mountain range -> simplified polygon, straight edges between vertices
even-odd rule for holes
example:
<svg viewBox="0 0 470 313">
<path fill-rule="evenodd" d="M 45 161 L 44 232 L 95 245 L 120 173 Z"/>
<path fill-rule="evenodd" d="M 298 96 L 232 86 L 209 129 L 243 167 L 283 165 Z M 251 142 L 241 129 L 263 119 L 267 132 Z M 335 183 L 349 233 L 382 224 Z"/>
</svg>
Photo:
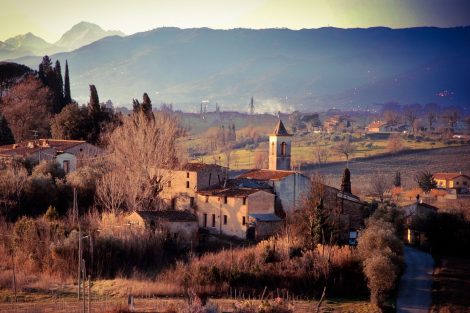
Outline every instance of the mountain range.
<svg viewBox="0 0 470 313">
<path fill-rule="evenodd" d="M 256 110 L 273 112 L 297 109 L 304 111 L 314 111 L 332 108 L 366 108 L 370 105 L 392 101 L 403 103 L 421 103 L 436 102 L 443 105 L 458 105 L 470 107 L 470 57 L 470 27 L 443 28 L 425 27 L 402 29 L 378 28 L 350 29 L 328 28 L 295 30 L 285 29 L 243 29 L 217 30 L 205 28 L 186 29 L 172 28 L 160 28 L 124 37 L 114 36 L 104 38 L 72 51 L 51 55 L 52 60 L 58 59 L 63 63 L 68 60 L 71 78 L 72 96 L 81 102 L 86 102 L 89 84 L 96 84 L 101 100 L 110 99 L 117 105 L 130 105 L 132 98 L 140 98 L 143 92 L 148 92 L 154 103 L 171 102 L 175 107 L 188 111 L 197 111 L 202 100 L 209 100 L 213 106 L 217 101 L 222 110 L 247 110 L 249 99 L 254 96 Z M 36 68 L 40 61 L 40 57 L 23 57 L 14 61 Z"/>
<path fill-rule="evenodd" d="M 125 35 L 119 31 L 106 31 L 96 24 L 85 22 L 80 22 L 64 33 L 60 39 L 53 44 L 47 42 L 43 39 L 29 32 L 25 34 L 16 36 L 8 39 L 3 42 L 0 41 L 0 61 L 2 60 L 16 58 L 24 56 L 42 56 L 48 54 L 52 54 L 60 52 L 70 51 L 89 44 L 93 42 L 108 36 L 112 36 L 116 35 L 121 36 Z"/>
</svg>

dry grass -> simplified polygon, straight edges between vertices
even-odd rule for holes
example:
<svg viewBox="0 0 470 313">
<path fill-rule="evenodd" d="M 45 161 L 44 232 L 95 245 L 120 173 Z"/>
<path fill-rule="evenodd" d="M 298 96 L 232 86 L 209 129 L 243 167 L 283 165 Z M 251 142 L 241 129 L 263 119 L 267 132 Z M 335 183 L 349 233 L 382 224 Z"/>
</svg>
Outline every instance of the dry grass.
<svg viewBox="0 0 470 313">
<path fill-rule="evenodd" d="M 469 271 L 470 265 L 470 259 L 446 257 L 441 260 L 441 265 L 435 269 L 434 278 L 434 283 L 432 296 L 433 298 L 433 304 L 431 312 L 436 313 L 459 313 L 470 312 L 470 275 Z"/>
</svg>

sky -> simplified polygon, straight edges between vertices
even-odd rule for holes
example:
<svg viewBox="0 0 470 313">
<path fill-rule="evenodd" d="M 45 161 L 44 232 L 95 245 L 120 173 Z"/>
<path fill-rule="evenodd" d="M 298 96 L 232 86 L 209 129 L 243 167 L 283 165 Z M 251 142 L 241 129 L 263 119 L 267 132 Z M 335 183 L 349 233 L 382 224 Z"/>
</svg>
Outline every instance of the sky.
<svg viewBox="0 0 470 313">
<path fill-rule="evenodd" d="M 15 35 L 31 32 L 52 43 L 58 40 L 63 33 L 81 21 L 96 23 L 106 30 L 120 30 L 128 35 L 164 26 L 172 26 L 184 28 L 203 27 L 226 29 L 241 27 L 248 28 L 289 28 L 293 29 L 326 27 L 327 26 L 346 28 L 384 26 L 395 28 L 422 26 L 450 27 L 470 25 L 470 0 L 135 0 L 129 1 L 115 0 L 0 0 L 0 42 Z"/>
</svg>

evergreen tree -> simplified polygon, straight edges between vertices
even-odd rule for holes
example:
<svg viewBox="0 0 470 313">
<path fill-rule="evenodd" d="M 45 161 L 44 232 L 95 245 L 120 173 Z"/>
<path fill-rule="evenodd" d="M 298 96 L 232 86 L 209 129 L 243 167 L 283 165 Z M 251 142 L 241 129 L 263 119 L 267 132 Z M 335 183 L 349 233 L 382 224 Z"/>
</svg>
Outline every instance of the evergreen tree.
<svg viewBox="0 0 470 313">
<path fill-rule="evenodd" d="M 141 105 L 141 109 L 144 114 L 148 117 L 150 118 L 153 117 L 151 100 L 150 99 L 147 93 L 144 93 L 143 96 L 143 101 Z"/>
<path fill-rule="evenodd" d="M 12 132 L 10 128 L 6 119 L 0 114 L 0 145 L 4 145 L 13 144 L 14 142 L 14 137 Z"/>
<path fill-rule="evenodd" d="M 62 76 L 61 67 L 59 60 L 56 60 L 55 66 L 54 68 L 55 84 L 53 89 L 54 95 L 54 113 L 59 113 L 65 105 L 64 100 L 64 85 Z"/>
<path fill-rule="evenodd" d="M 132 102 L 133 108 L 133 112 L 136 113 L 140 112 L 141 108 L 141 104 L 140 103 L 137 99 L 133 99 Z"/>
<path fill-rule="evenodd" d="M 95 85 L 89 85 L 90 89 L 90 99 L 87 107 L 89 126 L 88 141 L 94 144 L 98 142 L 100 134 L 101 128 L 101 123 L 103 119 L 102 112 L 97 91 Z"/>
<path fill-rule="evenodd" d="M 66 59 L 65 71 L 64 78 L 64 105 L 66 105 L 72 102 L 70 87 L 70 83 L 69 74 L 68 63 Z"/>
<path fill-rule="evenodd" d="M 394 182 L 394 186 L 397 187 L 401 187 L 401 174 L 398 170 L 395 175 Z"/>
<path fill-rule="evenodd" d="M 350 170 L 347 168 L 345 168 L 343 175 L 341 186 L 341 191 L 347 193 L 352 193 L 351 190 L 351 189 Z"/>
<path fill-rule="evenodd" d="M 43 84 L 47 85 L 47 80 L 48 74 L 49 76 L 52 71 L 52 63 L 50 58 L 47 55 L 43 57 L 42 61 L 39 65 L 39 69 L 38 74 L 39 72 L 39 77 L 43 83 Z"/>
<path fill-rule="evenodd" d="M 421 171 L 415 176 L 415 180 L 418 184 L 421 189 L 426 193 L 427 193 L 433 189 L 437 188 L 437 184 L 434 178 L 433 174 L 427 171 Z"/>
</svg>

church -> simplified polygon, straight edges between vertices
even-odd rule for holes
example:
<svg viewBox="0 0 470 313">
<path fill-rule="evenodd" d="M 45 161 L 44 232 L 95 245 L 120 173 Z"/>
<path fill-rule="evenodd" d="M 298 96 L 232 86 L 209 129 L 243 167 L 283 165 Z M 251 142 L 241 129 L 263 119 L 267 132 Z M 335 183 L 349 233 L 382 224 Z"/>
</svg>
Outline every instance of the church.
<svg viewBox="0 0 470 313">
<path fill-rule="evenodd" d="M 273 131 L 269 136 L 269 165 L 267 169 L 250 170 L 232 179 L 227 178 L 227 170 L 219 165 L 199 163 L 188 163 L 178 170 L 168 171 L 169 179 L 162 191 L 161 195 L 166 204 L 173 210 L 183 210 L 193 213 L 197 220 L 200 228 L 211 234 L 222 235 L 251 240 L 261 240 L 278 232 L 283 228 L 286 215 L 294 213 L 310 188 L 310 178 L 299 172 L 291 170 L 292 133 L 290 135 L 280 119 Z M 359 199 L 351 194 L 350 189 L 341 191 L 335 188 L 327 186 L 332 200 L 331 205 L 337 207 L 341 205 L 341 220 L 345 222 L 345 233 L 343 237 L 346 241 L 351 229 L 356 229 L 361 226 L 361 222 L 351 222 L 349 211 L 346 215 L 346 209 L 352 206 L 348 203 L 353 203 L 355 216 L 359 216 L 358 209 L 362 204 Z"/>
</svg>

